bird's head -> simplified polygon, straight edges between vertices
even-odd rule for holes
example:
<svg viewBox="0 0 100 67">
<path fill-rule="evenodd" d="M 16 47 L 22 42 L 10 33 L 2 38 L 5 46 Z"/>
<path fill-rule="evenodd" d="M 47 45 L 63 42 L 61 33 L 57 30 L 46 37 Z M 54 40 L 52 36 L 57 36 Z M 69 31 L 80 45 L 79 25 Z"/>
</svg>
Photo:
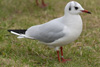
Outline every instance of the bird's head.
<svg viewBox="0 0 100 67">
<path fill-rule="evenodd" d="M 92 13 L 88 11 L 83 8 L 79 3 L 75 1 L 72 1 L 68 3 L 65 8 L 65 13 L 75 14 L 79 14 L 85 12 L 83 13 L 87 13 L 91 14 Z"/>
</svg>

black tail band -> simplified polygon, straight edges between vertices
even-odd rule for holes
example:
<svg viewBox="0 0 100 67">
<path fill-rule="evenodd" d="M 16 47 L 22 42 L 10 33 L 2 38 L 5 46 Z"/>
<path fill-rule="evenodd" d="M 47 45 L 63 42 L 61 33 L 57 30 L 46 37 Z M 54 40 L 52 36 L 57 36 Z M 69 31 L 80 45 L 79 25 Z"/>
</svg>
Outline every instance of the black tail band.
<svg viewBox="0 0 100 67">
<path fill-rule="evenodd" d="M 12 32 L 11 31 L 21 34 L 25 34 L 26 30 L 24 29 L 17 29 L 19 30 L 15 29 L 16 30 L 12 29 L 9 29 L 8 32 Z"/>
</svg>

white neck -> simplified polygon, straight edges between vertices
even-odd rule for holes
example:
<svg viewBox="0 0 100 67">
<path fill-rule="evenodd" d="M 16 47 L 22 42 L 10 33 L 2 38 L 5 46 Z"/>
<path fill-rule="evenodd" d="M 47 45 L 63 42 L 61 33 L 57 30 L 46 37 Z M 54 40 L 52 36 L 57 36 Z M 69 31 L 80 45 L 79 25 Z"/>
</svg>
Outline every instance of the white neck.
<svg viewBox="0 0 100 67">
<path fill-rule="evenodd" d="M 61 21 L 65 21 L 63 23 L 70 29 L 75 30 L 73 31 L 77 31 L 77 30 L 81 32 L 82 30 L 82 20 L 79 14 L 75 15 L 70 14 L 66 14 L 63 16 L 63 20 Z"/>
</svg>

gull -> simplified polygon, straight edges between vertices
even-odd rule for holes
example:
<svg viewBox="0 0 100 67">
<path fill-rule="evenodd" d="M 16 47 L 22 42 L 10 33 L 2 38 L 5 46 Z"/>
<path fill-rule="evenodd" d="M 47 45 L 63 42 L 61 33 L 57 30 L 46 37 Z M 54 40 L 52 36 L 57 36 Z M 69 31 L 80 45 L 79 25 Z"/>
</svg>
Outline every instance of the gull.
<svg viewBox="0 0 100 67">
<path fill-rule="evenodd" d="M 63 48 L 62 46 L 66 45 L 76 40 L 80 35 L 82 31 L 82 27 L 83 25 L 81 17 L 79 14 L 84 12 L 85 13 L 91 14 L 91 13 L 83 8 L 78 2 L 74 1 L 70 1 L 65 7 L 64 14 L 65 15 L 59 18 L 54 19 L 48 22 L 43 24 L 37 25 L 31 27 L 26 30 L 16 29 L 18 30 L 14 29 L 15 30 L 11 29 L 7 30 L 13 34 L 18 35 L 18 38 L 27 38 L 40 41 L 41 42 L 48 46 L 53 48 L 57 51 L 58 61 L 63 63 L 70 60 L 71 59 L 64 59 L 63 54 Z M 61 59 L 59 53 L 59 52 L 61 49 Z"/>
</svg>

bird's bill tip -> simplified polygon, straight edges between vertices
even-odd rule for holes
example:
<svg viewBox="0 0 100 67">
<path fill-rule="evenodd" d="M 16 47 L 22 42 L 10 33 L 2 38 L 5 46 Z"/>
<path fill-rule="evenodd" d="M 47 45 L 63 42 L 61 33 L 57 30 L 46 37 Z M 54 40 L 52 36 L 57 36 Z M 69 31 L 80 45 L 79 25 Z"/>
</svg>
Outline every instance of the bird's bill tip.
<svg viewBox="0 0 100 67">
<path fill-rule="evenodd" d="M 86 13 L 90 14 L 92 13 L 87 10 L 81 10 L 81 11 Z"/>
</svg>

